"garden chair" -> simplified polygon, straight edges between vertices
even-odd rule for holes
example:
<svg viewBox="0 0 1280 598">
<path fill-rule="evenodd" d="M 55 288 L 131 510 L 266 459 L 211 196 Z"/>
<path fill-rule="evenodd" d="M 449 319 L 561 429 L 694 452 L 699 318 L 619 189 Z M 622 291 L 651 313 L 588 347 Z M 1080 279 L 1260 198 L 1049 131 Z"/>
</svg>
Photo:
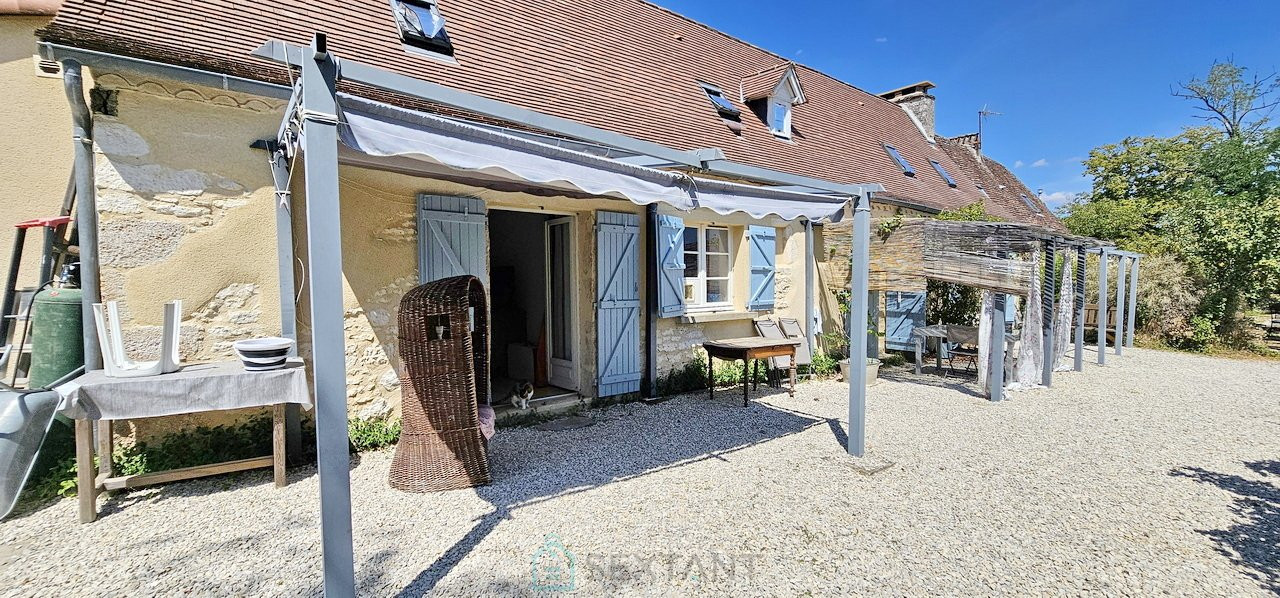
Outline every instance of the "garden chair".
<svg viewBox="0 0 1280 598">
<path fill-rule="evenodd" d="M 1271 314 L 1268 330 L 1268 337 L 1273 338 L 1280 337 L 1280 314 Z"/>
<path fill-rule="evenodd" d="M 788 338 L 778 323 L 769 318 L 758 318 L 753 321 L 757 334 L 762 337 L 770 339 L 784 339 Z M 789 370 L 791 365 L 788 357 L 771 357 L 766 360 L 768 365 L 766 372 L 769 385 L 775 387 L 780 386 L 780 379 L 775 373 L 780 370 Z"/>
<path fill-rule="evenodd" d="M 180 369 L 179 345 L 182 308 L 181 299 L 164 304 L 162 333 L 158 360 L 142 362 L 132 360 L 127 356 L 124 345 L 118 303 L 114 301 L 92 304 L 97 334 L 102 350 L 103 365 L 107 376 L 115 378 L 145 377 L 174 372 Z"/>
<path fill-rule="evenodd" d="M 482 421 L 480 405 L 482 396 L 487 403 L 489 395 L 489 376 L 490 332 L 485 289 L 475 276 L 459 276 L 429 282 L 410 290 L 402 299 L 398 318 L 399 356 L 404 367 L 400 377 L 402 397 L 402 432 L 390 467 L 389 482 L 393 488 L 413 492 L 427 492 L 464 488 L 487 484 L 491 481 L 487 452 L 486 422 Z"/>
<path fill-rule="evenodd" d="M 778 318 L 778 323 L 783 333 L 787 338 L 798 339 L 802 341 L 796 348 L 796 366 L 805 368 L 805 376 L 812 377 L 812 357 L 804 330 L 797 319 L 793 318 Z"/>
<path fill-rule="evenodd" d="M 977 327 L 947 324 L 946 329 L 946 340 L 950 347 L 946 356 L 947 368 L 944 372 L 944 378 L 949 373 L 956 372 L 957 361 L 965 365 L 965 373 L 977 373 L 977 368 L 979 333 Z"/>
</svg>

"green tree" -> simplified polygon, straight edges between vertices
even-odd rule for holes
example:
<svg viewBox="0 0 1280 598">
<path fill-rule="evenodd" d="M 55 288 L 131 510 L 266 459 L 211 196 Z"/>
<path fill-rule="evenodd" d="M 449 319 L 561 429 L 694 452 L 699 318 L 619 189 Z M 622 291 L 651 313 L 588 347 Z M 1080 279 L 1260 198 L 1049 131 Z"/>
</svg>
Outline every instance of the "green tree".
<svg viewBox="0 0 1280 598">
<path fill-rule="evenodd" d="M 1215 62 L 1205 79 L 1194 78 L 1188 83 L 1180 83 L 1172 95 L 1197 102 L 1196 110 L 1205 113 L 1197 117 L 1219 126 L 1228 137 L 1235 138 L 1259 132 L 1266 126 L 1271 112 L 1280 102 L 1271 96 L 1280 86 L 1275 73 L 1262 77 L 1255 75 L 1246 79 L 1247 69 L 1229 60 L 1225 62 Z"/>
<path fill-rule="evenodd" d="M 1187 129 L 1172 138 L 1133 137 L 1094 149 L 1085 162 L 1086 173 L 1094 178 L 1092 190 L 1067 206 L 1065 223 L 1075 233 L 1111 240 L 1122 248 L 1150 254 L 1173 256 L 1187 266 L 1185 279 L 1196 287 L 1194 295 L 1200 298 L 1195 319 L 1209 323 L 1221 340 L 1234 341 L 1241 338 L 1239 312 L 1250 303 L 1266 302 L 1280 290 L 1280 129 L 1266 127 L 1270 111 L 1278 104 L 1270 96 L 1277 89 L 1274 76 L 1245 78 L 1245 69 L 1230 62 L 1214 64 L 1207 77 L 1181 85 L 1175 95 L 1197 101 L 1213 125 Z"/>
</svg>

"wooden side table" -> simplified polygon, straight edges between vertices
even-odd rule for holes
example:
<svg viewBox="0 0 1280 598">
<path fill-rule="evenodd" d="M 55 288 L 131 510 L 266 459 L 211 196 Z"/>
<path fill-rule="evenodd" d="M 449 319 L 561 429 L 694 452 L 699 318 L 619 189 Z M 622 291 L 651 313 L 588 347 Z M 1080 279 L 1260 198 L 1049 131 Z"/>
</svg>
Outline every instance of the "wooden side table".
<svg viewBox="0 0 1280 598">
<path fill-rule="evenodd" d="M 97 518 L 96 498 L 100 493 L 259 468 L 272 467 L 276 487 L 285 486 L 286 432 L 286 404 L 298 404 L 310 408 L 311 398 L 301 360 L 293 360 L 283 369 L 259 372 L 246 372 L 238 361 L 187 365 L 177 372 L 140 378 L 109 378 L 100 370 L 92 371 L 57 389 L 64 397 L 63 414 L 75 419 L 75 430 L 79 518 L 82 523 L 93 522 Z M 272 407 L 272 453 L 265 456 L 143 474 L 116 476 L 111 457 L 114 451 L 113 421 L 238 409 L 249 407 Z M 92 464 L 96 453 L 100 460 L 97 468 Z"/>
<path fill-rule="evenodd" d="M 760 337 L 745 337 L 741 338 L 705 342 L 703 346 L 708 355 L 708 386 L 709 398 L 714 398 L 714 379 L 713 358 L 718 358 L 735 361 L 743 360 L 743 406 L 748 406 L 750 374 L 749 367 L 751 361 L 755 360 L 757 374 L 760 359 L 785 356 L 790 358 L 788 395 L 794 397 L 796 381 L 796 348 L 800 343 L 801 339 L 775 339 Z"/>
</svg>

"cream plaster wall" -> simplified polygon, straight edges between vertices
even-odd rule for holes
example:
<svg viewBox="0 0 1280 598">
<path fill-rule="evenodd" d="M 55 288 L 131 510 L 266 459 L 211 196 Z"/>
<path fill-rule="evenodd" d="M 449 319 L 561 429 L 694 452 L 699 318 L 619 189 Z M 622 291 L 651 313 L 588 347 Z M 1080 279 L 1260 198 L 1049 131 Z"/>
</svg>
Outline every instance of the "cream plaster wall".
<svg viewBox="0 0 1280 598">
<path fill-rule="evenodd" d="M 117 115 L 94 114 L 95 172 L 100 220 L 100 254 L 104 300 L 120 300 L 127 349 L 136 358 L 153 358 L 158 350 L 163 303 L 179 298 L 183 303 L 181 355 L 186 362 L 234 359 L 230 343 L 241 338 L 279 334 L 273 191 L 264 152 L 248 148 L 252 140 L 275 136 L 284 103 L 171 82 L 143 79 L 127 73 L 96 72 L 96 86 L 118 92 Z M 135 420 L 120 433 L 145 437 L 196 425 L 229 421 L 225 414 Z"/>
<path fill-rule="evenodd" d="M 70 113 L 59 76 L 51 78 L 37 76 L 33 58 L 37 48 L 34 31 L 48 22 L 48 17 L 0 16 L 0 92 L 4 106 L 0 113 L 0 203 L 0 251 L 7 261 L 14 235 L 13 223 L 32 218 L 57 215 L 63 202 L 73 162 Z M 41 233 L 37 230 L 29 235 L 20 284 L 35 284 L 39 258 Z"/>
</svg>

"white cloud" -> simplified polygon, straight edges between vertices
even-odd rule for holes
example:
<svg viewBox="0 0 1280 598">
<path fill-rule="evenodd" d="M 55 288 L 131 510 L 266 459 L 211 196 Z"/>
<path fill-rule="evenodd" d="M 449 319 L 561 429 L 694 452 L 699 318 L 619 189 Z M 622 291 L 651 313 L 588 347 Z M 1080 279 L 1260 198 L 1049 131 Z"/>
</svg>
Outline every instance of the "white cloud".
<svg viewBox="0 0 1280 598">
<path fill-rule="evenodd" d="M 804 51 L 803 49 L 799 49 L 795 51 L 795 55 L 798 56 L 802 55 Z"/>
<path fill-rule="evenodd" d="M 874 41 L 877 43 L 884 43 L 888 41 L 887 37 L 880 36 L 882 37 L 876 37 Z"/>
<path fill-rule="evenodd" d="M 1042 196 L 1043 201 L 1049 209 L 1055 211 L 1067 204 L 1077 196 L 1076 192 L 1059 191 L 1048 193 Z"/>
<path fill-rule="evenodd" d="M 1020 168 L 1024 166 L 1024 162 L 1020 160 L 1016 160 L 1014 163 L 1014 168 Z"/>
<path fill-rule="evenodd" d="M 1041 158 L 1032 163 L 1031 166 L 1036 168 L 1041 167 L 1048 165 L 1048 160 Z"/>
</svg>

